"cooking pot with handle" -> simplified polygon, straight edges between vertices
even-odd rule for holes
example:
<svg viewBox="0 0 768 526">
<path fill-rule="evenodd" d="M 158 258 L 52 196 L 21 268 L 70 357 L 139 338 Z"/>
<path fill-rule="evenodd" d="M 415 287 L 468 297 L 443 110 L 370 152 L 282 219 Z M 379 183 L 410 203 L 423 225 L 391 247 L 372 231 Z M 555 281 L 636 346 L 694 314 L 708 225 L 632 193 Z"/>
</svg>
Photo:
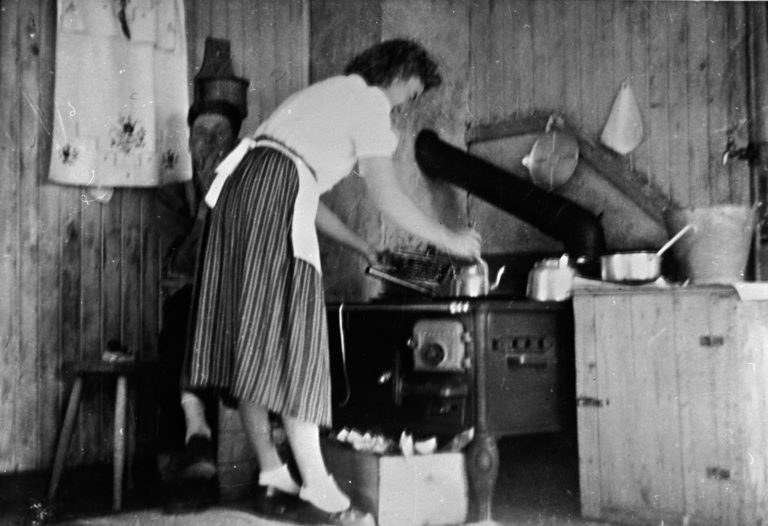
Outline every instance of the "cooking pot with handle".
<svg viewBox="0 0 768 526">
<path fill-rule="evenodd" d="M 653 282 L 661 276 L 661 256 L 677 241 L 690 230 L 694 229 L 694 225 L 686 225 L 657 251 L 638 251 L 610 254 L 601 256 L 601 278 L 605 281 L 631 283 L 639 284 Z"/>
</svg>

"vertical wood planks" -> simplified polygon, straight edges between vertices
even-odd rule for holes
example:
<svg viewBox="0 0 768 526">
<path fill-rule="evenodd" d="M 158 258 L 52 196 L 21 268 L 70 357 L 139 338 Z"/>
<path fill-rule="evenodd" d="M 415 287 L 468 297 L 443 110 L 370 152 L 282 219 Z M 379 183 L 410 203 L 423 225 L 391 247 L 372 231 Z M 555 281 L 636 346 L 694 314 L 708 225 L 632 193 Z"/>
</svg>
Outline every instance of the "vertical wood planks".
<svg viewBox="0 0 768 526">
<path fill-rule="evenodd" d="M 649 25 L 650 15 L 648 2 L 642 2 L 631 1 L 623 3 L 626 11 L 626 28 L 629 40 L 629 77 L 640 111 L 643 124 L 643 137 L 641 143 L 630 155 L 633 166 L 638 172 L 649 175 L 649 158 L 652 154 L 649 143 L 648 130 L 650 105 L 649 104 L 649 42 L 650 38 Z M 644 182 L 650 183 L 650 179 Z"/>
<path fill-rule="evenodd" d="M 649 174 L 651 182 L 658 188 L 667 194 L 671 196 L 671 185 L 669 177 L 669 160 L 671 153 L 669 143 L 671 134 L 668 111 L 669 105 L 669 68 L 667 55 L 670 45 L 668 39 L 667 10 L 671 4 L 664 2 L 654 2 L 649 5 L 650 12 L 649 85 L 649 101 L 650 111 L 648 116 L 647 139 L 652 153 L 649 166 Z"/>
<path fill-rule="evenodd" d="M 631 385 L 639 387 L 625 390 L 634 400 L 634 409 L 627 422 L 634 436 L 636 448 L 632 457 L 636 459 L 634 487 L 638 491 L 634 503 L 637 507 L 667 512 L 674 511 L 683 498 L 683 481 L 681 463 L 681 440 L 679 424 L 677 364 L 677 358 L 674 352 L 676 324 L 672 297 L 668 295 L 638 295 L 631 298 L 631 308 L 628 312 L 633 354 L 630 366 L 634 372 Z M 617 331 L 627 333 L 627 323 L 613 327 Z"/>
<path fill-rule="evenodd" d="M 581 291 L 574 296 L 577 396 L 595 398 L 607 404 L 597 409 L 579 403 L 578 419 L 582 511 L 585 516 L 610 521 L 647 524 L 663 522 L 677 523 L 737 525 L 758 524 L 768 511 L 765 475 L 768 471 L 768 459 L 765 450 L 768 428 L 764 416 L 768 403 L 766 348 L 768 301 L 741 300 L 732 289 L 716 286 L 662 291 Z"/>
<path fill-rule="evenodd" d="M 39 210 L 37 223 L 39 263 L 37 285 L 37 294 L 39 299 L 38 346 L 37 353 L 39 393 L 37 414 L 39 421 L 37 432 L 39 436 L 38 460 L 33 465 L 46 467 L 51 460 L 58 430 L 57 426 L 61 396 L 61 384 L 58 380 L 61 354 L 61 290 L 59 276 L 61 260 L 59 246 L 61 232 L 59 222 L 59 186 L 45 183 L 51 151 L 51 139 L 53 100 L 54 43 L 56 22 L 55 3 L 44 0 L 40 0 L 39 42 L 40 56 L 38 65 L 39 86 L 37 101 L 41 126 L 38 131 L 37 167 L 38 201 Z"/>
<path fill-rule="evenodd" d="M 38 107 L 39 83 L 39 57 L 40 7 L 36 2 L 21 4 L 18 37 L 20 86 L 19 101 L 19 197 L 19 264 L 17 273 L 19 296 L 18 306 L 19 337 L 18 387 L 16 401 L 17 448 L 20 465 L 36 464 L 39 457 L 38 416 L 37 412 L 40 389 L 37 373 L 39 326 L 38 279 L 39 255 L 37 158 L 39 154 L 38 142 L 41 126 Z"/>
<path fill-rule="evenodd" d="M 701 206 L 709 203 L 710 187 L 708 149 L 709 128 L 707 72 L 709 68 L 707 25 L 700 22 L 706 19 L 711 2 L 686 3 L 686 24 L 688 28 L 687 48 L 688 72 L 688 149 L 690 154 L 688 172 L 689 204 L 693 206 Z"/>
<path fill-rule="evenodd" d="M 634 395 L 625 391 L 624 387 L 633 383 L 631 336 L 627 337 L 627 332 L 633 329 L 626 324 L 626 315 L 632 311 L 629 297 L 613 296 L 595 298 L 596 310 L 595 323 L 596 341 L 600 342 L 600 351 L 596 357 L 598 380 L 601 400 L 605 400 L 605 405 L 599 409 L 600 415 L 599 438 L 602 506 L 623 507 L 636 504 L 635 483 L 633 479 L 637 460 L 634 434 L 623 432 L 633 427 L 633 421 L 636 411 Z M 616 329 L 623 326 L 623 330 Z"/>
<path fill-rule="evenodd" d="M 575 321 L 575 358 L 577 413 L 578 426 L 579 478 L 581 510 L 582 515 L 587 518 L 600 517 L 602 500 L 599 429 L 600 423 L 600 408 L 578 401 L 582 400 L 602 400 L 597 368 L 597 355 L 598 345 L 596 327 L 595 297 L 588 295 L 576 295 L 573 299 L 573 306 Z"/>
<path fill-rule="evenodd" d="M 707 72 L 709 125 L 708 130 L 708 171 L 706 175 L 709 180 L 708 188 L 710 189 L 709 202 L 716 204 L 725 203 L 730 193 L 728 186 L 728 168 L 722 165 L 721 157 L 726 145 L 727 134 L 732 124 L 728 117 L 726 82 L 728 51 L 726 47 L 728 43 L 728 34 L 725 22 L 727 15 L 727 6 L 717 3 L 707 3 L 707 29 L 709 65 Z"/>
<path fill-rule="evenodd" d="M 670 196 L 681 205 L 688 205 L 690 198 L 689 162 L 688 109 L 688 53 L 689 24 L 686 16 L 687 2 L 665 5 L 669 49 L 668 54 L 668 73 L 669 91 L 668 98 L 669 142 L 670 152 L 668 166 L 669 173 L 665 176 L 669 182 Z"/>
<path fill-rule="evenodd" d="M 20 168 L 19 164 L 20 134 L 19 111 L 21 95 L 19 91 L 19 39 L 18 22 L 20 18 L 20 1 L 5 1 L 0 12 L 0 93 L 4 94 L 0 102 L 0 121 L 3 125 L 0 135 L 0 232 L 0 247 L 2 254 L 0 261 L 0 287 L 4 292 L 0 297 L 0 371 L 14 371 L 0 376 L 0 422 L 14 422 L 17 416 L 16 398 L 19 388 L 17 373 L 20 365 L 19 291 L 17 286 L 20 260 L 19 245 L 19 212 Z M 0 426 L 0 470 L 14 471 L 19 465 L 22 454 L 17 441 L 18 427 L 13 425 Z"/>
</svg>

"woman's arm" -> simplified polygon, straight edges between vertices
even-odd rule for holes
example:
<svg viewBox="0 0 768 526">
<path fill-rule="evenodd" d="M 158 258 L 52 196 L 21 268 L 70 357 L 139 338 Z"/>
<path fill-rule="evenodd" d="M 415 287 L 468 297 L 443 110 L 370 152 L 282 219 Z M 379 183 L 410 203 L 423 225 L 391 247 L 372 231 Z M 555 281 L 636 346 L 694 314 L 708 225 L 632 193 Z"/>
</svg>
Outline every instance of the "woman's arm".
<svg viewBox="0 0 768 526">
<path fill-rule="evenodd" d="M 392 221 L 405 230 L 420 237 L 449 253 L 468 259 L 480 258 L 480 235 L 474 230 L 469 228 L 452 230 L 424 213 L 402 189 L 394 173 L 394 165 L 390 157 L 370 157 L 359 160 L 359 168 L 368 188 L 369 194 L 377 207 Z"/>
<path fill-rule="evenodd" d="M 372 246 L 353 231 L 344 223 L 325 205 L 320 200 L 318 207 L 315 224 L 318 231 L 335 241 L 356 251 L 366 258 L 370 265 L 377 262 L 377 252 Z"/>
</svg>

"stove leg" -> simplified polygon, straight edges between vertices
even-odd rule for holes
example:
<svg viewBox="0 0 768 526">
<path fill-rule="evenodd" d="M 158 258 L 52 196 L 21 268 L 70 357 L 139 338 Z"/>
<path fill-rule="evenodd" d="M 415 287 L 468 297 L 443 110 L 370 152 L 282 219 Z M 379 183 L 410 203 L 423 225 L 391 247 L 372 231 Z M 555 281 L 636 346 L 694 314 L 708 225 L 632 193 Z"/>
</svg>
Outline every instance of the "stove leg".
<svg viewBox="0 0 768 526">
<path fill-rule="evenodd" d="M 491 520 L 492 502 L 493 492 L 498 474 L 499 462 L 499 455 L 496 441 L 492 435 L 487 432 L 477 435 L 467 451 L 468 475 L 474 503 L 477 520 L 481 522 Z"/>
</svg>

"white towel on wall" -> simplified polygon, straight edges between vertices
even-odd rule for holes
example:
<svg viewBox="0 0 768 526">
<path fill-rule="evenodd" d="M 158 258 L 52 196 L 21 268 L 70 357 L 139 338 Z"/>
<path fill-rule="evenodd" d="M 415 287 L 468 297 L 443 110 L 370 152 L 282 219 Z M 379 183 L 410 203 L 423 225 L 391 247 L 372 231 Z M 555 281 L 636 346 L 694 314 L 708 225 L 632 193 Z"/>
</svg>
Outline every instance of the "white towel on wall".
<svg viewBox="0 0 768 526">
<path fill-rule="evenodd" d="M 155 186 L 169 182 L 190 180 L 192 175 L 186 119 L 188 109 L 187 58 L 183 0 L 58 0 L 57 23 L 54 131 L 49 178 L 56 183 L 86 186 Z M 121 9 L 125 15 L 127 34 L 120 22 Z"/>
</svg>

